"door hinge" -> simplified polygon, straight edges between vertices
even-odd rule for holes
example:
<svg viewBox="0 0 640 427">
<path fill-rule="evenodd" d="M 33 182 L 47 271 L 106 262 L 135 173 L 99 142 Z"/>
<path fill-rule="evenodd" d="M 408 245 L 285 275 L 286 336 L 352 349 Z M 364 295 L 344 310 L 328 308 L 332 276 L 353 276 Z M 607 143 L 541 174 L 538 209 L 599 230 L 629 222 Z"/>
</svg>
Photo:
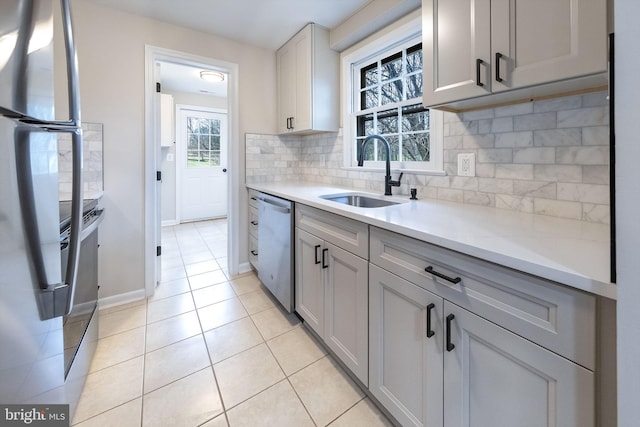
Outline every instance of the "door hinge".
<svg viewBox="0 0 640 427">
<path fill-rule="evenodd" d="M 161 91 L 161 84 L 162 83 L 158 82 L 156 84 L 156 92 L 160 93 Z"/>
<path fill-rule="evenodd" d="M 162 173 L 161 171 L 157 171 L 156 174 L 156 180 L 158 181 L 162 181 Z"/>
<path fill-rule="evenodd" d="M 157 256 L 161 256 L 161 246 L 157 246 L 156 249 L 156 254 Z"/>
</svg>

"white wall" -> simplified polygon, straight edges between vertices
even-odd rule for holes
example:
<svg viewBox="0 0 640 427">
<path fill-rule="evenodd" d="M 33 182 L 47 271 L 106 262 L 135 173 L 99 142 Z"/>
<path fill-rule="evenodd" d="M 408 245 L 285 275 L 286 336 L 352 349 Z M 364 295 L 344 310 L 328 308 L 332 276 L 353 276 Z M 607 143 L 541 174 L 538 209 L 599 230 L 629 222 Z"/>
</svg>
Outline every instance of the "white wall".
<svg viewBox="0 0 640 427">
<path fill-rule="evenodd" d="M 638 261 L 640 240 L 640 170 L 636 164 L 640 156 L 640 82 L 637 75 L 640 68 L 640 27 L 637 22 L 640 17 L 640 2 L 636 0 L 616 0 L 615 5 L 616 62 L 615 119 L 616 143 L 617 250 L 618 296 L 617 308 L 618 348 L 618 425 L 622 427 L 638 425 L 640 394 L 640 289 L 640 265 Z"/>
<path fill-rule="evenodd" d="M 238 144 L 244 144 L 244 132 L 276 133 L 275 107 L 276 98 L 275 57 L 274 52 L 203 33 L 120 12 L 84 1 L 71 1 L 76 35 L 81 82 L 82 120 L 104 124 L 104 178 L 106 215 L 101 230 L 100 269 L 101 297 L 108 297 L 144 289 L 144 161 L 145 115 L 144 106 L 145 44 L 239 64 L 239 127 Z M 59 11 L 56 10 L 56 93 L 64 97 L 66 90 L 59 26 Z M 246 229 L 241 230 L 239 253 L 243 256 L 247 253 Z M 240 147 L 240 164 L 231 166 L 238 168 L 240 177 L 244 177 L 244 148 Z M 57 116 L 62 117 L 61 111 L 66 111 L 66 105 L 58 95 Z M 240 191 L 240 206 L 246 205 L 246 192 Z M 242 211 L 239 223 L 246 224 L 246 211 Z"/>
</svg>

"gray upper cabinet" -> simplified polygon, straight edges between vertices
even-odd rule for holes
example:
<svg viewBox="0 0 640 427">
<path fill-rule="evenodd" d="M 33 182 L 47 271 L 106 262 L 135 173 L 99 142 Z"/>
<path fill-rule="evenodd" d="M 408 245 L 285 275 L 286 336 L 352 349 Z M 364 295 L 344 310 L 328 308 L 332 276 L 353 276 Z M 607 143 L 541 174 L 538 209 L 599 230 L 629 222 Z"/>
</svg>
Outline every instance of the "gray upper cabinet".
<svg viewBox="0 0 640 427">
<path fill-rule="evenodd" d="M 327 30 L 314 24 L 308 24 L 276 52 L 278 93 L 277 111 L 278 119 L 278 130 L 279 134 L 292 133 L 310 134 L 316 132 L 337 131 L 339 124 L 339 53 L 329 48 L 329 34 Z"/>
<path fill-rule="evenodd" d="M 606 85 L 607 57 L 607 0 L 423 0 L 424 102 L 426 106 L 448 106 L 454 110 L 588 89 Z"/>
</svg>

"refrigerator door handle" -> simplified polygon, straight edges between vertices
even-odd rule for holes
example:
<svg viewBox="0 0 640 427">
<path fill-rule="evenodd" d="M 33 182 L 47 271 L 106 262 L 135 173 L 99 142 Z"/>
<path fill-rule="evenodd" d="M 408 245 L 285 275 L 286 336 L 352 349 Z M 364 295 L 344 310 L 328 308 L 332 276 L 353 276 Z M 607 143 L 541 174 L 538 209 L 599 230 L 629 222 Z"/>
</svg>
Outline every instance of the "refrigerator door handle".
<svg viewBox="0 0 640 427">
<path fill-rule="evenodd" d="M 76 127 L 72 134 L 72 206 L 70 230 L 69 253 L 66 275 L 66 283 L 69 287 L 69 293 L 64 314 L 68 314 L 73 306 L 80 252 L 82 224 L 83 182 L 83 146 L 80 109 L 80 100 L 77 57 L 73 32 L 69 0 L 61 0 L 63 27 L 64 39 L 67 64 L 68 90 L 70 120 Z"/>
</svg>

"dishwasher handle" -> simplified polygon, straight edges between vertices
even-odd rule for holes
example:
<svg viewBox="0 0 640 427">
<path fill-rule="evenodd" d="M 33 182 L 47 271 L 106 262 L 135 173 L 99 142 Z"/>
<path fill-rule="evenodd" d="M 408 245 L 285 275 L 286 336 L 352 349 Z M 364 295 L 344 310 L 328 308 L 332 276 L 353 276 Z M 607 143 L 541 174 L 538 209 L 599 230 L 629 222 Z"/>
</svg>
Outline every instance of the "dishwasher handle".
<svg viewBox="0 0 640 427">
<path fill-rule="evenodd" d="M 283 214 L 288 214 L 292 211 L 289 207 L 285 207 L 278 204 L 276 202 L 269 199 L 263 197 L 259 197 L 258 199 L 263 202 L 269 205 L 269 208 Z"/>
</svg>

